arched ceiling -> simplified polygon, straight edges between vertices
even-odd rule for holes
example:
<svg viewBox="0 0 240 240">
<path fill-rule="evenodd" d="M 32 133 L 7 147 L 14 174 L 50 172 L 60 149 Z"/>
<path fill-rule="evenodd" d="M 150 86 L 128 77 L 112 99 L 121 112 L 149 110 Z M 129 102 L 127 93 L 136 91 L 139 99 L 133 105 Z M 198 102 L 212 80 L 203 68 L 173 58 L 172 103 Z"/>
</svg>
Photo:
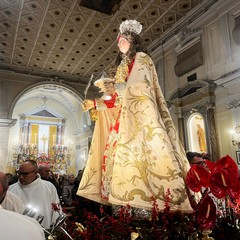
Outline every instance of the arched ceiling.
<svg viewBox="0 0 240 240">
<path fill-rule="evenodd" d="M 213 1 L 189 0 L 124 0 L 120 1 L 114 0 L 31 0 L 0 0 L 0 69 L 8 70 L 35 75 L 39 75 L 57 79 L 62 79 L 79 83 L 86 83 L 94 73 L 94 80 L 98 79 L 114 60 L 117 54 L 117 48 L 116 39 L 120 23 L 126 19 L 136 19 L 143 24 L 142 38 L 147 45 L 155 41 L 165 34 L 194 8 L 199 4 L 206 2 L 215 2 Z M 82 6 L 84 2 L 88 4 L 99 5 L 108 4 L 104 7 L 119 2 L 112 14 L 107 14 Z"/>
<path fill-rule="evenodd" d="M 73 114 L 75 114 L 79 111 L 80 99 L 80 98 L 73 93 L 64 88 L 57 85 L 50 84 L 47 84 L 34 88 L 22 95 L 18 102 L 18 104 L 35 101 L 38 102 L 38 109 L 40 105 L 41 106 L 46 108 L 52 106 L 50 107 L 54 109 L 54 105 L 61 105 L 63 109 L 64 108 L 69 112 Z"/>
</svg>

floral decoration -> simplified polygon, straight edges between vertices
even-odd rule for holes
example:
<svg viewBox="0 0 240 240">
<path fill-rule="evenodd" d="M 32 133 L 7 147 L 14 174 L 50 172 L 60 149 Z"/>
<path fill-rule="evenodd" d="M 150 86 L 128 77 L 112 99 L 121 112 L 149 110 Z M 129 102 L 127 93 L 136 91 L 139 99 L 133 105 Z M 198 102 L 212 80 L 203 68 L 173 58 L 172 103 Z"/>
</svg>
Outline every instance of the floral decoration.
<svg viewBox="0 0 240 240">
<path fill-rule="evenodd" d="M 145 219 L 137 220 L 132 217 L 132 208 L 129 206 L 122 207 L 117 216 L 113 215 L 110 206 L 103 206 L 86 199 L 80 198 L 75 207 L 75 211 L 66 223 L 66 229 L 75 240 L 123 240 L 184 240 L 211 240 L 209 239 L 222 240 L 229 239 L 240 240 L 240 225 L 239 221 L 240 211 L 240 186 L 237 166 L 233 159 L 227 155 L 216 162 L 206 161 L 204 166 L 198 165 L 192 165 L 187 175 L 186 182 L 190 189 L 194 192 L 202 192 L 202 198 L 197 204 L 192 213 L 187 214 L 180 211 L 171 211 L 170 205 L 171 199 L 171 191 L 169 188 L 165 194 L 165 210 L 159 211 L 156 201 L 152 198 L 152 214 L 151 219 Z M 64 237 L 58 236 L 58 240 L 65 239 Z M 53 205 L 54 209 L 59 206 Z"/>
</svg>

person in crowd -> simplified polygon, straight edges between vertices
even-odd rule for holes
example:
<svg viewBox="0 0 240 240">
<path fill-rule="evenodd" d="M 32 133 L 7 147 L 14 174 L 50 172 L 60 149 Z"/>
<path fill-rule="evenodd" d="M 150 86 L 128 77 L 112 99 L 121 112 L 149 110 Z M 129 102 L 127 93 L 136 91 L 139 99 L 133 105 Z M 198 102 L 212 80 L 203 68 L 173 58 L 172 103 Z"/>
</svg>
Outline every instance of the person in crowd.
<svg viewBox="0 0 240 240">
<path fill-rule="evenodd" d="M 202 157 L 204 160 L 208 160 L 211 161 L 211 158 L 209 154 L 207 153 L 202 153 Z"/>
<path fill-rule="evenodd" d="M 24 204 L 22 200 L 15 194 L 9 191 L 8 190 L 9 186 L 8 182 L 9 178 L 8 177 L 5 173 L 1 172 L 0 173 L 0 186 L 1 184 L 0 193 L 0 203 L 2 207 L 2 208 L 22 214 L 24 210 Z"/>
<path fill-rule="evenodd" d="M 7 210 L 3 207 L 1 202 L 0 207 L 0 227 L 1 225 L 0 239 L 5 240 L 16 240 L 14 239 L 23 240 L 31 239 L 38 240 L 44 240 L 45 236 L 43 230 L 41 226 L 36 220 L 31 218 L 27 216 L 22 215 L 16 212 Z M 7 177 L 2 175 L 4 174 L 2 173 L 1 172 L 0 183 L 0 201 L 6 197 L 6 186 L 7 180 L 6 182 Z"/>
<path fill-rule="evenodd" d="M 27 214 L 37 218 L 43 216 L 42 226 L 46 229 L 49 229 L 51 225 L 58 217 L 59 213 L 52 208 L 52 204 L 60 204 L 59 198 L 55 186 L 51 182 L 47 181 L 41 179 L 40 175 L 38 175 L 38 166 L 35 160 L 26 160 L 20 165 L 18 173 L 18 178 L 19 178 L 18 182 L 14 184 L 9 187 L 10 191 L 14 193 L 21 198 L 24 203 L 25 207 L 31 213 Z M 58 211 L 61 212 L 61 209 Z"/>
<path fill-rule="evenodd" d="M 7 175 L 8 181 L 9 183 L 10 181 L 13 176 L 13 174 L 11 173 L 5 173 L 6 177 Z"/>
<path fill-rule="evenodd" d="M 73 174 L 69 174 L 71 175 L 68 175 L 68 179 L 67 183 L 63 186 L 62 197 L 62 201 L 63 199 L 64 206 L 68 207 L 72 206 L 73 199 L 72 197 L 74 185 L 75 176 Z"/>
<path fill-rule="evenodd" d="M 202 166 L 203 167 L 207 170 L 210 171 L 211 167 L 209 167 L 214 165 L 214 164 L 210 159 L 210 158 L 209 154 L 205 153 L 202 154 L 202 153 L 188 151 L 186 154 L 187 156 L 187 158 L 191 166 L 192 165 L 197 164 Z"/>
<path fill-rule="evenodd" d="M 188 151 L 187 154 L 186 152 L 187 158 L 188 160 L 191 165 L 194 164 L 203 164 L 204 162 L 204 160 L 201 153 Z"/>
<path fill-rule="evenodd" d="M 72 197 L 74 201 L 77 199 L 77 193 L 76 195 L 79 185 L 79 184 L 81 180 L 84 170 L 85 169 L 80 169 L 77 174 L 77 175 L 74 180 L 74 185 L 72 193 Z"/>
<path fill-rule="evenodd" d="M 59 185 L 57 180 L 54 175 L 55 174 L 51 171 L 50 164 L 48 163 L 42 163 L 44 164 L 39 164 L 38 169 L 38 173 L 40 174 L 41 178 L 42 179 L 50 182 L 56 187 L 59 198 L 61 196 L 62 192 Z"/>
<path fill-rule="evenodd" d="M 190 166 L 188 162 L 183 148 L 178 139 L 176 131 L 159 85 L 156 70 L 153 61 L 146 53 L 139 35 L 142 29 L 142 25 L 135 20 L 126 20 L 120 26 L 120 32 L 118 36 L 119 55 L 116 60 L 117 71 L 116 71 L 114 88 L 117 90 L 111 100 L 115 100 L 113 104 L 107 104 L 107 100 L 104 100 L 105 107 L 113 107 L 117 109 L 117 116 L 111 124 L 110 129 L 103 130 L 100 135 L 107 139 L 104 153 L 102 158 L 100 148 L 95 148 L 94 141 L 91 147 L 88 160 L 86 166 L 77 194 L 86 198 L 103 203 L 117 205 L 129 205 L 135 208 L 146 209 L 152 209 L 154 199 L 160 210 L 165 209 L 165 196 L 169 189 L 170 193 L 170 206 L 171 210 L 180 210 L 184 212 L 192 211 L 190 204 L 187 187 L 185 184 L 185 178 Z M 91 161 L 93 154 L 100 155 L 95 161 Z M 96 107 L 93 100 L 92 106 Z"/>
</svg>

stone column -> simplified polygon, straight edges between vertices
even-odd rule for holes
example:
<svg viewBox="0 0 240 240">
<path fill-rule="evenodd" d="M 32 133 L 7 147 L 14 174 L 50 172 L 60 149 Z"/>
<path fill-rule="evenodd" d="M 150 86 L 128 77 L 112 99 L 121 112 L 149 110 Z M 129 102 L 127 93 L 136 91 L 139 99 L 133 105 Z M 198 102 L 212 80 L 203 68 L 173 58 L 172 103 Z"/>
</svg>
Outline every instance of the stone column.
<svg viewBox="0 0 240 240">
<path fill-rule="evenodd" d="M 182 110 L 178 108 L 178 111 L 176 113 L 178 120 L 178 131 L 179 139 L 182 144 L 185 150 L 186 148 L 186 144 L 185 133 L 184 120 L 182 112 Z"/>
<path fill-rule="evenodd" d="M 216 130 L 216 127 L 214 113 L 214 104 L 209 102 L 206 105 L 206 115 L 205 119 L 206 119 L 207 128 L 208 132 L 207 131 L 209 142 L 209 153 L 211 157 L 211 160 L 215 162 L 220 158 L 220 155 L 218 141 Z"/>
</svg>

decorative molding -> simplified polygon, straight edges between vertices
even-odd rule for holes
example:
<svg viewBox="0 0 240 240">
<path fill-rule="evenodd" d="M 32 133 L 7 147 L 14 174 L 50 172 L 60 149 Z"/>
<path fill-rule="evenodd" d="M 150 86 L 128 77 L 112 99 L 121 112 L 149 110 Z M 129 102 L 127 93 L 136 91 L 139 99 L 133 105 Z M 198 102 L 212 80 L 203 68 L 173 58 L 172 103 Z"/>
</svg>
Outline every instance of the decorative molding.
<svg viewBox="0 0 240 240">
<path fill-rule="evenodd" d="M 227 108 L 230 109 L 234 109 L 240 107 L 240 99 L 236 100 L 238 99 L 235 99 L 227 103 Z"/>
<path fill-rule="evenodd" d="M 240 81 L 240 68 L 239 68 L 237 69 L 236 69 L 230 72 L 223 75 L 218 79 L 214 81 L 217 86 L 220 86 L 227 87 Z"/>
<path fill-rule="evenodd" d="M 10 127 L 14 126 L 17 121 L 17 119 L 4 119 L 0 118 L 0 127 Z"/>
<path fill-rule="evenodd" d="M 201 41 L 202 30 L 199 29 L 201 28 L 189 29 L 185 28 L 182 32 L 180 37 L 179 44 L 176 46 L 175 51 L 177 55 L 181 54 L 184 51 L 188 49 L 194 45 L 196 43 Z"/>
</svg>

